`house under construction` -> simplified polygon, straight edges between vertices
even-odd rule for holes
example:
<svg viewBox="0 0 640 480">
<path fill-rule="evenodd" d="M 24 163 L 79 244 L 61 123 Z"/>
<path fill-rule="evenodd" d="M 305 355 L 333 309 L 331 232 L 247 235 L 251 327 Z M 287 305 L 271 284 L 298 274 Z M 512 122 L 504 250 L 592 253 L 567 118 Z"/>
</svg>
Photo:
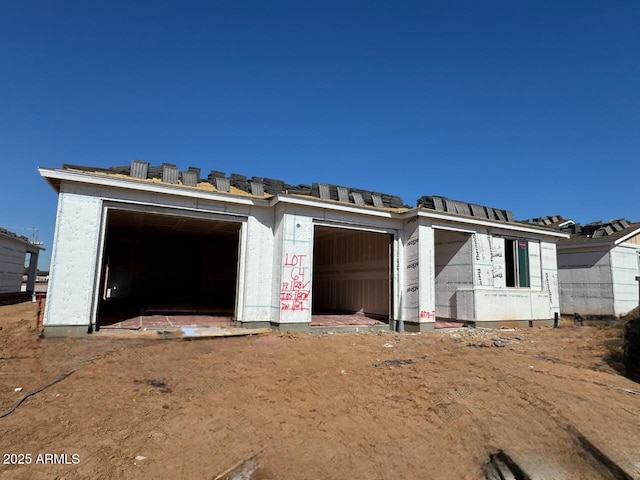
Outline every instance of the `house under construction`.
<svg viewBox="0 0 640 480">
<path fill-rule="evenodd" d="M 46 335 L 77 335 L 116 325 L 131 328 L 145 327 L 145 319 L 154 318 L 174 324 L 213 325 L 222 320 L 244 327 L 268 327 L 308 331 L 317 326 L 372 325 L 396 330 L 423 331 L 434 329 L 437 321 L 455 321 L 491 326 L 512 322 L 549 322 L 560 309 L 555 242 L 569 235 L 550 227 L 515 221 L 510 211 L 433 196 L 420 197 L 415 207 L 406 206 L 399 197 L 330 184 L 288 185 L 284 181 L 211 171 L 204 179 L 196 167 L 183 172 L 170 163 L 157 167 L 135 160 L 129 166 L 106 169 L 66 165 L 61 168 L 39 168 L 40 174 L 59 195 L 48 295 L 44 322 Z"/>
<path fill-rule="evenodd" d="M 24 298 L 25 294 L 30 294 L 34 291 L 35 285 L 39 252 L 44 249 L 38 244 L 31 242 L 27 237 L 19 235 L 0 227 L 0 303 L 10 303 Z M 26 291 L 21 294 L 23 276 L 25 268 L 25 262 L 27 270 Z"/>
</svg>

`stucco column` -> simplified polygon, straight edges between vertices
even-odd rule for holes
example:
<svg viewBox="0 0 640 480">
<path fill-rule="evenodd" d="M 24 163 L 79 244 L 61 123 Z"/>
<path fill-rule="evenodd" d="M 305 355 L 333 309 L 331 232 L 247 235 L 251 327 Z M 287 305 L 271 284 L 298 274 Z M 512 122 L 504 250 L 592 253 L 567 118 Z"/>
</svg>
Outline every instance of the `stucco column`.
<svg viewBox="0 0 640 480">
<path fill-rule="evenodd" d="M 280 272 L 280 292 L 279 296 L 280 304 L 279 321 L 281 329 L 307 329 L 311 323 L 313 246 L 313 220 L 307 216 L 300 216 L 293 213 L 285 213 L 282 220 L 282 248 L 279 266 Z"/>
<path fill-rule="evenodd" d="M 419 253 L 420 270 L 419 283 L 420 290 L 419 301 L 419 331 L 429 331 L 435 328 L 436 313 L 435 278 L 435 243 L 434 230 L 431 226 L 419 225 L 419 243 L 418 247 Z"/>
<path fill-rule="evenodd" d="M 426 225 L 420 225 L 419 217 L 412 217 L 405 221 L 403 234 L 401 267 L 402 271 L 402 288 L 400 292 L 400 312 L 403 329 L 408 332 L 425 331 L 433 330 L 435 325 L 435 284 L 434 279 L 435 271 L 434 238 L 433 228 Z"/>
<path fill-rule="evenodd" d="M 64 183 L 58 201 L 58 210 L 52 251 L 51 268 L 52 276 L 49 284 L 44 318 L 45 336 L 85 334 L 91 323 L 92 310 L 95 288 L 102 204 L 100 198 L 66 193 Z"/>
</svg>

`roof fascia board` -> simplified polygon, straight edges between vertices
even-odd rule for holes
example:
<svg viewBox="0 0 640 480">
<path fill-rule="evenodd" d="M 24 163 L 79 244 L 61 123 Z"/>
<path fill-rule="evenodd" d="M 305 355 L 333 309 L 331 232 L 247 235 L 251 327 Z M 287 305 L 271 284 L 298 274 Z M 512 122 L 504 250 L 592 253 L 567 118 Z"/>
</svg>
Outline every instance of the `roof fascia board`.
<svg viewBox="0 0 640 480">
<path fill-rule="evenodd" d="M 18 235 L 11 235 L 4 232 L 0 231 L 0 235 L 4 238 L 8 239 L 20 244 L 25 245 L 27 252 L 32 253 L 37 253 L 41 250 L 45 250 L 45 248 L 39 245 L 36 245 Z"/>
<path fill-rule="evenodd" d="M 205 209 L 169 206 L 162 206 L 154 203 L 114 199 L 106 199 L 103 203 L 103 208 L 109 210 L 120 210 L 172 216 L 188 217 L 209 220 L 213 219 L 217 220 L 238 222 L 239 223 L 246 222 L 248 215 L 239 213 L 232 213 L 224 211 L 207 210 Z"/>
<path fill-rule="evenodd" d="M 18 243 L 27 245 L 31 245 L 29 241 L 24 239 L 17 235 L 11 235 L 0 231 L 0 236 L 11 240 Z"/>
<path fill-rule="evenodd" d="M 188 187 L 142 182 L 135 179 L 121 178 L 117 178 L 101 175 L 95 175 L 85 172 L 75 172 L 55 169 L 41 168 L 37 170 L 49 183 L 58 193 L 60 191 L 53 186 L 50 180 L 56 180 L 65 181 L 133 190 L 203 199 L 218 201 L 222 201 L 245 205 L 269 206 L 269 200 L 256 198 L 246 197 L 230 193 L 218 192 L 211 192 L 193 189 Z"/>
<path fill-rule="evenodd" d="M 618 239 L 613 243 L 616 245 L 617 245 L 624 242 L 630 238 L 640 233 L 640 228 L 637 228 L 626 235 Z"/>
<path fill-rule="evenodd" d="M 353 205 L 344 205 L 337 203 L 324 201 L 320 199 L 310 198 L 303 198 L 291 195 L 281 194 L 277 194 L 271 200 L 271 204 L 272 206 L 279 203 L 291 204 L 332 210 L 380 217 L 385 218 L 399 218 L 397 212 L 386 211 L 375 209 L 375 207 L 361 207 Z"/>
<path fill-rule="evenodd" d="M 446 225 L 446 224 L 433 223 L 431 226 L 433 229 L 451 231 L 461 233 L 466 233 L 473 234 L 477 232 L 478 231 L 471 228 L 462 228 L 464 227 Z"/>
<path fill-rule="evenodd" d="M 420 217 L 426 218 L 434 220 L 439 220 L 459 224 L 480 226 L 511 231 L 515 231 L 539 235 L 548 236 L 559 238 L 569 238 L 569 234 L 517 224 L 506 223 L 484 219 L 450 215 L 443 213 L 430 212 L 423 209 L 414 209 L 404 213 L 404 217 L 410 217 L 417 214 Z"/>
<path fill-rule="evenodd" d="M 345 222 L 333 220 L 329 220 L 322 218 L 313 218 L 314 226 L 341 229 L 363 231 L 371 233 L 388 234 L 394 234 L 398 229 L 367 226 L 367 225 L 356 223 Z"/>
</svg>

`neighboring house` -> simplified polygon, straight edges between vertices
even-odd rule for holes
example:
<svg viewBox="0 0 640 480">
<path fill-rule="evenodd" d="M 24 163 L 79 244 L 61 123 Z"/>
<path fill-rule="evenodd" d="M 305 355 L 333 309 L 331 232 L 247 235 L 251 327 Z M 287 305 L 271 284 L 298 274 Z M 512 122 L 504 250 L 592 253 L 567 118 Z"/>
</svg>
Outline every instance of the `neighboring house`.
<svg viewBox="0 0 640 480">
<path fill-rule="evenodd" d="M 640 276 L 640 222 L 632 223 L 624 219 L 613 220 L 605 223 L 595 222 L 583 226 L 559 217 L 546 217 L 542 219 L 535 219 L 533 223 L 558 227 L 571 234 L 569 239 L 561 240 L 557 245 L 559 274 L 561 297 L 561 310 L 563 314 L 577 313 L 583 316 L 594 316 L 615 317 L 626 314 L 639 305 L 639 287 L 636 277 Z"/>
<path fill-rule="evenodd" d="M 361 313 L 389 324 L 389 328 L 422 331 L 433 329 L 437 319 L 456 319 L 480 325 L 494 326 L 513 321 L 550 321 L 559 310 L 556 257 L 556 241 L 569 236 L 552 228 L 514 221 L 510 211 L 450 200 L 442 197 L 421 197 L 416 208 L 405 206 L 400 198 L 368 191 L 325 184 L 290 186 L 279 180 L 213 172 L 201 180 L 199 168 L 180 173 L 174 165 L 150 166 L 147 162 L 133 161 L 131 166 L 106 169 L 63 165 L 62 169 L 40 168 L 39 172 L 59 195 L 57 217 L 45 318 L 45 334 L 80 334 L 106 325 L 107 319 L 147 311 L 226 312 L 241 326 L 309 330 L 313 316 Z"/>
<path fill-rule="evenodd" d="M 22 281 L 26 258 L 27 254 L 30 254 L 26 284 L 26 291 L 30 293 L 34 291 L 38 258 L 41 247 L 30 242 L 27 237 L 21 236 L 4 229 L 0 228 L 0 295 L 6 296 L 21 292 Z"/>
</svg>

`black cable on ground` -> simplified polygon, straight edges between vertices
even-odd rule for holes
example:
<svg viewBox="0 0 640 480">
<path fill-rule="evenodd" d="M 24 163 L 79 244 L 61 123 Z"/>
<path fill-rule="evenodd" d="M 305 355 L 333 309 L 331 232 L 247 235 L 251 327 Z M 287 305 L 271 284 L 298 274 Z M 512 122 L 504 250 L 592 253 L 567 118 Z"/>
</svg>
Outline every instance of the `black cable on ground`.
<svg viewBox="0 0 640 480">
<path fill-rule="evenodd" d="M 60 376 L 47 384 L 35 390 L 30 392 L 25 395 L 9 410 L 3 413 L 0 413 L 0 418 L 4 418 L 14 412 L 26 399 L 61 381 L 73 373 L 76 370 L 72 370 L 65 373 Z"/>
</svg>

